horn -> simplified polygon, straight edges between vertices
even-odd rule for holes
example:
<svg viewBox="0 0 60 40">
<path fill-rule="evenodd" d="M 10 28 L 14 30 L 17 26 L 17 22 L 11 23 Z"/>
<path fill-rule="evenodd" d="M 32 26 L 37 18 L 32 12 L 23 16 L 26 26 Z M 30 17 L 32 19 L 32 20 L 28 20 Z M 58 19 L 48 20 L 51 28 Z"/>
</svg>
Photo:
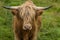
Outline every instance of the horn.
<svg viewBox="0 0 60 40">
<path fill-rule="evenodd" d="M 35 9 L 40 10 L 41 9 L 42 10 L 46 10 L 52 7 L 52 4 L 51 6 L 45 7 L 35 7 Z"/>
<path fill-rule="evenodd" d="M 3 8 L 10 9 L 17 9 L 21 6 L 2 6 Z"/>
</svg>

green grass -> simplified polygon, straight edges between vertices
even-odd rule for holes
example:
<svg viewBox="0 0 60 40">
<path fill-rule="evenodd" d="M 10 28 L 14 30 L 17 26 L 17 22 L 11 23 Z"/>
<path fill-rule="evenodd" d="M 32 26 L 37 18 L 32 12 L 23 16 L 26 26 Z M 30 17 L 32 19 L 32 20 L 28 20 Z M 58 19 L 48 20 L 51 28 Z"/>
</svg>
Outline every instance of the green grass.
<svg viewBox="0 0 60 40">
<path fill-rule="evenodd" d="M 60 40 L 60 0 L 32 0 L 34 3 L 35 4 L 38 6 L 45 6 L 54 5 L 51 9 L 47 10 L 46 9 L 42 15 L 42 25 L 39 33 L 38 34 L 38 40 Z M 12 25 L 12 13 L 9 11 L 1 7 L 1 6 L 6 5 L 10 5 L 8 6 L 15 5 L 20 5 L 27 0 L 0 0 L 0 40 L 13 40 L 14 39 Z"/>
</svg>

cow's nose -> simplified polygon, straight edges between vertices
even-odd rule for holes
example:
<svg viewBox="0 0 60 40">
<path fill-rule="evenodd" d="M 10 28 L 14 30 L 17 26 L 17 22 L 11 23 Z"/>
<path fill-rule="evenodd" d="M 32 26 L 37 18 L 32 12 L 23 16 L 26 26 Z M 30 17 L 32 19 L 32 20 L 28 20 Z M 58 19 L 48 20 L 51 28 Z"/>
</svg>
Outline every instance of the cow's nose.
<svg viewBox="0 0 60 40">
<path fill-rule="evenodd" d="M 24 25 L 23 28 L 23 30 L 31 30 L 32 28 L 32 26 L 30 25 Z"/>
</svg>

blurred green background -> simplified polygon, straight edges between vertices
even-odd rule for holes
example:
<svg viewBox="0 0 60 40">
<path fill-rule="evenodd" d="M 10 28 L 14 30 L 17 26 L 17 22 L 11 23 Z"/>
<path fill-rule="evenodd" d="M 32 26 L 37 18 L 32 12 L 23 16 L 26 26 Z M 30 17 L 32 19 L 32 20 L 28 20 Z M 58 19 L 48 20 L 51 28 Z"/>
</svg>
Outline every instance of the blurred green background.
<svg viewBox="0 0 60 40">
<path fill-rule="evenodd" d="M 40 30 L 38 34 L 38 40 L 60 40 L 60 0 L 31 0 L 33 1 L 35 5 L 40 6 L 46 6 L 53 5 L 53 7 L 48 10 L 45 10 L 43 14 L 41 15 L 42 17 L 42 25 Z M 14 40 L 13 32 L 12 25 L 12 16 L 13 16 L 10 10 L 5 9 L 1 7 L 2 6 L 7 6 L 5 5 L 10 6 L 15 6 L 20 5 L 26 1 L 27 0 L 0 0 L 0 36 L 0 40 Z"/>
</svg>

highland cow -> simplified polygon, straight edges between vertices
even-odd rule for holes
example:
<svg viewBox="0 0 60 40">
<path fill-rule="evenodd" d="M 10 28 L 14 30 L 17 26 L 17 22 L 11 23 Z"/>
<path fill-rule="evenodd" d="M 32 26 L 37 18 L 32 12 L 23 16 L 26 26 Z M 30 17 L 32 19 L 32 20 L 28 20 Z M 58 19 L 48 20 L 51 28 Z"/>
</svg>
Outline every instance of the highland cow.
<svg viewBox="0 0 60 40">
<path fill-rule="evenodd" d="M 41 26 L 41 16 L 44 10 L 48 9 L 52 6 L 44 7 L 39 7 L 35 6 L 31 0 L 29 0 L 27 1 L 20 6 L 9 6 L 11 7 L 7 6 L 2 6 L 5 8 L 10 9 L 13 15 L 13 27 L 15 40 L 37 40 L 37 34 L 39 30 L 39 29 Z"/>
</svg>

